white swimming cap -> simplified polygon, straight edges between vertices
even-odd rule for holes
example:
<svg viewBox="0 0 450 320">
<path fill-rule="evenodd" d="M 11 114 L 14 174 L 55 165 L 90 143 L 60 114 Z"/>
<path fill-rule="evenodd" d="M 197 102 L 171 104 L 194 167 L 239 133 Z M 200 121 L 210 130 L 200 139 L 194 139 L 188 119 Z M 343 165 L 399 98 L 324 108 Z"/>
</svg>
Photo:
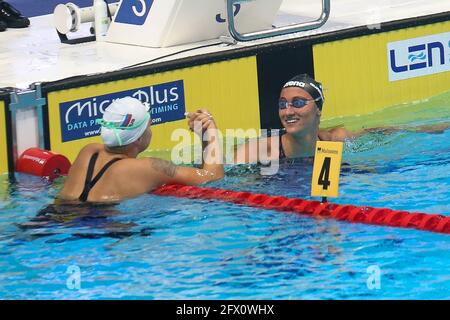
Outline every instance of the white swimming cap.
<svg viewBox="0 0 450 320">
<path fill-rule="evenodd" d="M 150 119 L 149 106 L 144 104 L 138 99 L 130 97 L 125 97 L 116 100 L 108 106 L 103 115 L 103 119 L 99 119 L 97 122 L 101 125 L 101 136 L 105 145 L 109 147 L 125 146 L 134 142 L 140 138 L 148 127 Z"/>
</svg>

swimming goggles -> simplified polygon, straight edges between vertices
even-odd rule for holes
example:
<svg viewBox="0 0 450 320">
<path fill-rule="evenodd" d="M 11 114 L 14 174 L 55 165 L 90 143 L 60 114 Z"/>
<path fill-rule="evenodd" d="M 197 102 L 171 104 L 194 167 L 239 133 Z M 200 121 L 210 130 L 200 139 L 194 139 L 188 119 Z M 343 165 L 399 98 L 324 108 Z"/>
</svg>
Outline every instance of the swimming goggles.
<svg viewBox="0 0 450 320">
<path fill-rule="evenodd" d="M 291 106 L 295 108 L 301 108 L 305 106 L 311 101 L 318 101 L 322 98 L 312 99 L 295 98 L 291 101 L 293 102 L 288 102 L 288 101 L 284 99 L 280 99 L 278 102 L 278 106 L 280 110 L 288 108 L 288 106 Z"/>
<path fill-rule="evenodd" d="M 118 130 L 134 130 L 140 127 L 150 118 L 150 114 L 146 112 L 146 114 L 142 120 L 138 122 L 131 125 L 125 126 L 121 126 L 117 124 L 117 122 L 106 121 L 103 119 L 96 119 L 96 124 L 100 125 L 103 127 L 113 130 L 114 133 L 118 142 L 119 142 L 119 146 L 122 146 L 122 140 L 118 132 Z"/>
<path fill-rule="evenodd" d="M 96 124 L 101 125 L 101 126 L 109 129 L 126 130 L 133 130 L 138 128 L 150 118 L 150 114 L 148 113 L 147 113 L 142 120 L 138 122 L 133 124 L 134 125 L 122 126 L 118 125 L 117 122 L 106 121 L 103 119 L 98 119 L 96 120 Z"/>
</svg>

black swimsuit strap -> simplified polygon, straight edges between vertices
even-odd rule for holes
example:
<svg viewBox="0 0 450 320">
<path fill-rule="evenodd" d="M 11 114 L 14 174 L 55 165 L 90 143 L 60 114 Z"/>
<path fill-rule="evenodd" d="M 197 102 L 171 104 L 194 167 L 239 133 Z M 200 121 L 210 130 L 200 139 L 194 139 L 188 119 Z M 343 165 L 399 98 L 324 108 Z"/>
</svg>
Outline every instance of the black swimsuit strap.
<svg viewBox="0 0 450 320">
<path fill-rule="evenodd" d="M 106 163 L 104 167 L 100 170 L 96 176 L 92 179 L 94 168 L 98 157 L 98 153 L 94 153 L 96 154 L 93 154 L 89 162 L 85 183 L 83 191 L 78 199 L 82 202 L 86 202 L 90 191 L 100 179 L 111 165 L 120 160 L 122 159 L 120 158 L 115 158 Z"/>
<path fill-rule="evenodd" d="M 286 158 L 286 157 L 282 143 L 282 138 L 283 134 L 282 134 L 280 135 L 279 136 L 279 159 L 283 159 Z"/>
<path fill-rule="evenodd" d="M 286 135 L 286 131 L 284 128 L 280 130 L 279 135 L 279 159 L 282 159 L 287 158 L 283 147 L 282 141 L 282 137 L 285 133 Z"/>
<path fill-rule="evenodd" d="M 84 188 L 82 193 L 80 196 L 80 200 L 82 201 L 86 201 L 88 193 L 89 193 L 88 187 L 91 181 L 96 162 L 98 158 L 99 153 L 96 153 L 92 155 L 88 165 L 88 168 L 85 180 Z M 82 200 L 82 197 L 83 199 L 85 194 L 85 200 Z"/>
<path fill-rule="evenodd" d="M 279 159 L 282 159 L 287 158 L 287 157 L 284 150 L 282 143 L 282 137 L 286 132 L 285 130 L 281 130 L 279 137 Z M 320 138 L 319 134 L 318 137 L 318 141 L 323 141 Z"/>
</svg>

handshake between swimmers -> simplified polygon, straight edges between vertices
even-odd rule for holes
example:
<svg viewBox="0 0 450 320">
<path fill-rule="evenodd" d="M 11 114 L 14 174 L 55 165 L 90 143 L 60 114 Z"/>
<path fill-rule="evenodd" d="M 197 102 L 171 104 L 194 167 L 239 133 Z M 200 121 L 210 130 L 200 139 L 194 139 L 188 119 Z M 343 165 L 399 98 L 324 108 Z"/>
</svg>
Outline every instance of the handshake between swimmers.
<svg viewBox="0 0 450 320">
<path fill-rule="evenodd" d="M 189 129 L 202 137 L 202 163 L 199 168 L 176 165 L 169 161 L 152 157 L 137 158 L 138 155 L 149 147 L 152 136 L 150 113 L 147 105 L 132 97 L 125 97 L 114 101 L 105 111 L 102 119 L 97 120 L 101 127 L 101 136 L 103 143 L 91 143 L 81 149 L 69 172 L 62 189 L 57 197 L 57 201 L 63 203 L 112 203 L 144 194 L 166 184 L 174 184 L 197 185 L 224 178 L 224 168 L 221 142 L 216 136 L 207 134 L 218 130 L 215 121 L 209 110 L 203 109 L 186 114 Z M 340 141 L 352 135 L 346 129 L 339 128 L 329 131 L 319 130 L 320 119 L 324 98 L 322 85 L 307 75 L 300 75 L 291 79 L 283 86 L 278 103 L 278 112 L 283 128 L 279 136 L 259 138 L 257 144 L 245 143 L 236 150 L 234 163 L 239 163 L 238 159 L 244 159 L 244 163 L 257 163 L 259 151 L 252 148 L 262 143 L 267 144 L 269 160 L 287 158 L 308 157 L 314 154 L 315 144 L 317 140 Z M 205 152 L 207 148 L 220 151 L 216 152 Z"/>
</svg>

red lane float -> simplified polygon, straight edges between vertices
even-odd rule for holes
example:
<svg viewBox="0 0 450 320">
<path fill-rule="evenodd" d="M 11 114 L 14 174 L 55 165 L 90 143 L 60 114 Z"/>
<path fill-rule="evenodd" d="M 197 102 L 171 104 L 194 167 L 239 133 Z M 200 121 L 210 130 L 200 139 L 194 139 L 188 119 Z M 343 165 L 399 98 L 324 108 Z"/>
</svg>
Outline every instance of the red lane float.
<svg viewBox="0 0 450 320">
<path fill-rule="evenodd" d="M 19 172 L 47 178 L 51 181 L 61 175 L 67 175 L 71 165 L 69 160 L 65 156 L 41 149 L 37 148 L 30 148 L 23 152 L 23 153 L 17 161 L 16 167 L 16 171 Z"/>
<path fill-rule="evenodd" d="M 342 205 L 330 203 L 325 203 L 297 198 L 289 198 L 281 196 L 272 196 L 261 194 L 254 194 L 249 192 L 235 191 L 212 188 L 204 188 L 180 185 L 167 185 L 157 189 L 152 193 L 162 196 L 171 196 L 195 199 L 210 199 L 281 211 L 289 211 L 321 218 L 332 218 L 343 221 L 393 227 L 412 228 L 426 231 L 450 234 L 450 216 L 445 216 L 436 214 L 418 213 L 411 213 L 406 211 L 394 210 L 383 208 L 361 207 L 350 205 Z"/>
</svg>

